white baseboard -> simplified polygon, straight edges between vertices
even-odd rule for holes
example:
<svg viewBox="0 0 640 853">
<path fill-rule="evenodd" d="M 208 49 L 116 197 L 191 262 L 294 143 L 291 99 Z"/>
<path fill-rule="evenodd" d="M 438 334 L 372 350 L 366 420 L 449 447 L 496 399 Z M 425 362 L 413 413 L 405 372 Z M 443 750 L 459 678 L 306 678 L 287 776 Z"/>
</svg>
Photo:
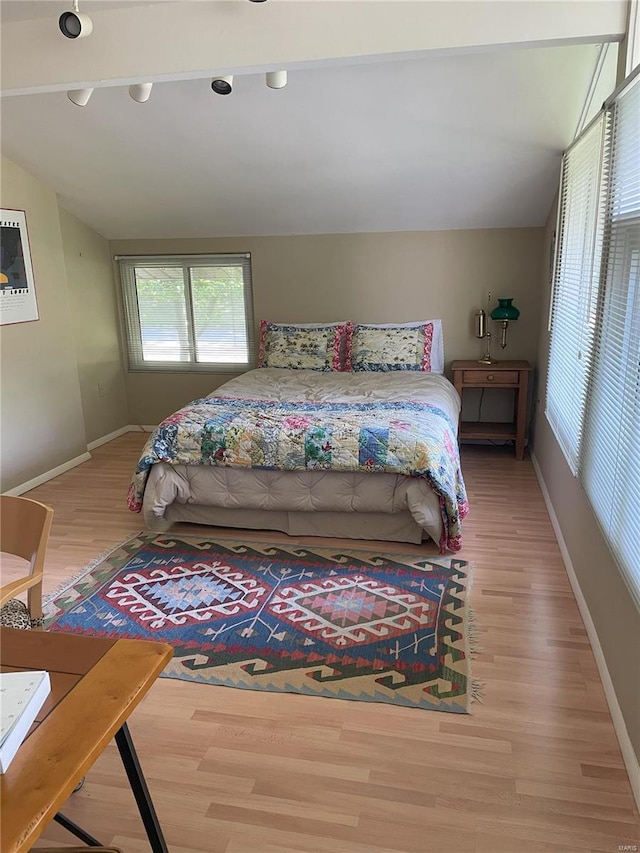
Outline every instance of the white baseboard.
<svg viewBox="0 0 640 853">
<path fill-rule="evenodd" d="M 142 431 L 151 433 L 152 432 L 157 428 L 157 425 L 141 425 L 141 427 L 140 427 Z"/>
<path fill-rule="evenodd" d="M 126 433 L 134 431 L 139 432 L 152 432 L 156 426 L 135 425 L 129 424 L 87 444 L 87 452 L 80 455 L 30 480 L 3 493 L 10 496 L 18 496 L 89 460 L 92 458 L 90 451 Z"/>
<path fill-rule="evenodd" d="M 640 763 L 632 745 L 598 636 L 585 598 L 583 594 L 547 488 L 543 478 L 540 466 L 534 454 L 530 453 L 535 473 L 539 483 L 561 553 L 567 574 L 577 602 L 593 652 L 607 701 L 637 807 L 640 809 Z"/>
<path fill-rule="evenodd" d="M 87 444 L 87 449 L 90 451 L 121 436 L 122 435 L 132 431 L 141 431 L 142 427 L 135 425 L 126 425 Z"/>
<path fill-rule="evenodd" d="M 91 459 L 91 454 L 86 452 L 28 481 L 5 492 L 3 494 L 11 496 L 19 496 L 71 469 Z"/>
</svg>

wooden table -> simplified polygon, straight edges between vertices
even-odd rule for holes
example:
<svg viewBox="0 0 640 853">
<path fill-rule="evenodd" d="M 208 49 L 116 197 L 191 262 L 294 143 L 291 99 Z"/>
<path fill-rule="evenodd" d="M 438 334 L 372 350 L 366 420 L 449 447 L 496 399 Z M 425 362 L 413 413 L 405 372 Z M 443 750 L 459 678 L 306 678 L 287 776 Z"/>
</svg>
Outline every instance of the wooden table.
<svg viewBox="0 0 640 853">
<path fill-rule="evenodd" d="M 490 365 L 482 364 L 477 361 L 461 361 L 452 362 L 454 385 L 461 397 L 465 388 L 502 388 L 513 389 L 515 393 L 513 421 L 508 423 L 473 421 L 461 421 L 459 428 L 459 439 L 513 440 L 515 444 L 515 455 L 518 460 L 523 460 L 526 436 L 528 380 L 531 369 L 529 362 L 520 360 L 496 362 Z"/>
<path fill-rule="evenodd" d="M 0 777 L 0 799 L 2 810 L 0 849 L 3 853 L 21 853 L 29 850 L 51 820 L 56 819 L 86 843 L 97 844 L 95 839 L 58 814 L 58 810 L 113 737 L 116 741 L 154 853 L 166 853 L 167 849 L 126 723 L 128 717 L 150 688 L 172 655 L 172 649 L 168 644 L 126 639 L 112 640 L 50 632 L 28 631 L 0 628 L 0 663 L 2 671 L 29 670 L 48 670 L 51 681 L 51 693 L 6 773 Z"/>
</svg>

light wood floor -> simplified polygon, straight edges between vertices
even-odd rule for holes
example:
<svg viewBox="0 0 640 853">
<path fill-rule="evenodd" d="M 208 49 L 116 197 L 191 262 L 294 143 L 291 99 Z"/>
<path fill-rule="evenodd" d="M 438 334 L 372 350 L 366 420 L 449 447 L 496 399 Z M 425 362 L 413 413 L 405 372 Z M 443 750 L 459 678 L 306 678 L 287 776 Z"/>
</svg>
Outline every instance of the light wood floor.
<svg viewBox="0 0 640 853">
<path fill-rule="evenodd" d="M 472 601 L 479 617 L 481 653 L 474 664 L 474 674 L 484 682 L 484 701 L 468 716 L 294 695 L 267 694 L 160 679 L 129 722 L 171 853 L 398 853 L 533 853 L 586 851 L 612 853 L 624 845 L 640 845 L 640 824 L 595 663 L 530 462 L 517 463 L 503 448 L 464 448 L 463 463 L 472 508 L 464 528 L 465 549 L 460 556 L 475 563 Z M 48 590 L 75 573 L 100 552 L 140 530 L 142 519 L 125 508 L 126 487 L 144 437 L 132 432 L 94 451 L 92 460 L 29 493 L 56 508 L 46 572 Z M 89 773 L 85 788 L 71 798 L 64 811 L 97 836 L 132 853 L 149 850 L 116 750 L 112 745 Z M 62 829 L 53 825 L 42 840 L 70 841 Z M 388 550 L 426 551 L 428 546 L 385 545 Z M 282 535 L 248 532 L 245 538 L 278 540 Z"/>
</svg>

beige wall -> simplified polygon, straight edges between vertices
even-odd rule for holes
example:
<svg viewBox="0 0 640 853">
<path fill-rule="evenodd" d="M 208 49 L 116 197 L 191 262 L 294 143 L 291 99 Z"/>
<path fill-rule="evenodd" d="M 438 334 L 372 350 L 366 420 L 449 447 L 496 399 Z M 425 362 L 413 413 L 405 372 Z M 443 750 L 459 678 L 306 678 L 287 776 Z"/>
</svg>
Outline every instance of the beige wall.
<svg viewBox="0 0 640 853">
<path fill-rule="evenodd" d="M 114 282 L 112 259 L 107 241 L 64 209 L 60 209 L 60 219 L 68 285 L 71 304 L 71 317 L 74 337 L 87 442 L 91 442 L 120 428 L 128 423 L 128 411 L 119 333 L 119 319 Z"/>
<path fill-rule="evenodd" d="M 446 360 L 480 357 L 482 345 L 472 334 L 472 317 L 490 289 L 494 296 L 513 296 L 522 318 L 510 328 L 508 348 L 498 357 L 535 359 L 540 310 L 538 269 L 542 243 L 542 228 L 453 231 L 277 237 L 115 241 L 110 244 L 113 254 L 251 252 L 254 287 L 254 317 L 278 321 L 301 322 L 349 319 L 362 322 L 398 322 L 431 318 L 443 318 Z M 226 375 L 128 373 L 126 379 L 131 422 L 152 425 L 190 400 L 208 393 L 231 376 Z M 503 400 L 505 419 L 510 419 L 510 398 Z M 472 410 L 478 402 L 469 396 L 466 401 Z"/>
<path fill-rule="evenodd" d="M 1 206 L 26 211 L 39 313 L 39 321 L 0 327 L 0 433 L 1 491 L 11 489 L 86 452 L 86 441 L 77 367 L 57 198 L 53 190 L 4 157 L 1 161 Z"/>
<path fill-rule="evenodd" d="M 538 395 L 533 451 L 541 469 L 580 586 L 596 629 L 616 694 L 636 755 L 640 758 L 640 668 L 638 664 L 640 648 L 640 616 L 597 523 L 595 516 L 578 481 L 572 474 L 544 414 L 545 402 L 545 383 L 541 380 Z M 547 327 L 550 286 L 547 263 L 542 273 L 543 285 L 541 326 L 538 360 L 540 376 L 546 376 L 549 339 Z M 547 223 L 544 255 L 547 259 L 556 216 L 554 207 Z"/>
</svg>

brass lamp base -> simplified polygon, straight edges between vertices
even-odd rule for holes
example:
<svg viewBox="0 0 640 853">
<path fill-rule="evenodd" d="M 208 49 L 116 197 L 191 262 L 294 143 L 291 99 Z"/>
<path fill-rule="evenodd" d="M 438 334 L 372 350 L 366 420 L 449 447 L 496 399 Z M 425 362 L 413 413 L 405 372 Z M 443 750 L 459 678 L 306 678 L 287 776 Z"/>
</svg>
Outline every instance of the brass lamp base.
<svg viewBox="0 0 640 853">
<path fill-rule="evenodd" d="M 492 337 L 491 332 L 487 332 L 482 336 L 487 339 L 486 349 L 481 359 L 477 360 L 479 364 L 490 365 L 495 364 L 496 360 L 492 359 L 491 354 L 491 343 Z"/>
</svg>

